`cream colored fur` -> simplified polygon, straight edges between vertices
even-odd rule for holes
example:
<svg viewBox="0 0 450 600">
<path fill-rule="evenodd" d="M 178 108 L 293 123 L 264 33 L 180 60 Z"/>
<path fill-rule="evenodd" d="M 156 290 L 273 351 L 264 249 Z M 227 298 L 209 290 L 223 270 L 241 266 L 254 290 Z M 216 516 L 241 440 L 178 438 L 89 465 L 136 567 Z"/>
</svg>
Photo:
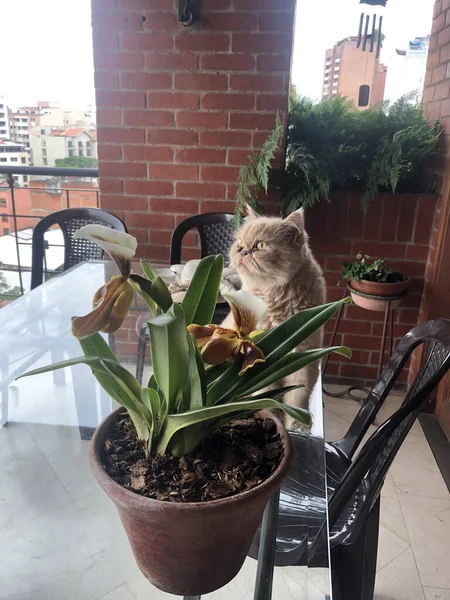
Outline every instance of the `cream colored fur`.
<svg viewBox="0 0 450 600">
<path fill-rule="evenodd" d="M 238 272 L 243 283 L 243 289 L 263 299 L 268 306 L 268 312 L 263 328 L 273 328 L 300 310 L 323 304 L 326 296 L 324 280 L 321 269 L 312 254 L 304 227 L 304 218 L 302 210 L 294 212 L 285 219 L 260 217 L 249 208 L 249 214 L 240 230 L 236 232 L 236 240 L 230 251 L 231 264 Z M 318 377 L 319 363 L 315 363 L 284 379 L 282 385 L 302 384 L 305 386 L 286 395 L 285 402 L 294 406 L 308 408 L 310 395 Z M 318 348 L 322 346 L 322 332 L 318 331 L 296 349 Z M 289 428 L 295 428 L 295 422 L 287 418 L 286 423 Z M 231 316 L 225 320 L 225 326 L 232 326 L 233 320 Z M 257 242 L 263 242 L 264 249 L 257 250 Z"/>
</svg>

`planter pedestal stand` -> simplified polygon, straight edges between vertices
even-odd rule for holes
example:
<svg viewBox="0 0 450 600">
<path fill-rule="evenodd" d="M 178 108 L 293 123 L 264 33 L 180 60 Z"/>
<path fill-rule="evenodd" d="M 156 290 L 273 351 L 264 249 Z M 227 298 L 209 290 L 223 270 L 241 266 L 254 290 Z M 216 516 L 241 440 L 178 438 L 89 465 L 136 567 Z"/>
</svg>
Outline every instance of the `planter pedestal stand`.
<svg viewBox="0 0 450 600">
<path fill-rule="evenodd" d="M 379 311 L 383 310 L 385 314 L 384 319 L 380 350 L 380 355 L 377 373 L 377 379 L 382 371 L 389 323 L 389 356 L 392 356 L 393 346 L 393 334 L 394 312 L 405 296 L 407 292 L 394 296 L 378 296 L 357 291 L 348 285 L 343 297 L 350 295 L 355 303 L 364 309 Z M 342 392 L 336 393 L 328 391 L 322 385 L 322 391 L 327 395 L 333 397 L 338 397 L 347 396 L 354 400 L 361 401 L 365 399 L 352 394 L 353 391 L 363 391 L 366 395 L 370 392 L 365 388 L 355 386 L 351 386 Z M 345 305 L 342 305 L 337 315 L 330 342 L 330 346 L 333 346 L 342 315 L 343 309 Z M 329 356 L 327 356 L 323 371 L 323 377 L 324 379 L 329 359 Z M 371 304 L 377 307 L 372 309 L 367 306 Z"/>
</svg>

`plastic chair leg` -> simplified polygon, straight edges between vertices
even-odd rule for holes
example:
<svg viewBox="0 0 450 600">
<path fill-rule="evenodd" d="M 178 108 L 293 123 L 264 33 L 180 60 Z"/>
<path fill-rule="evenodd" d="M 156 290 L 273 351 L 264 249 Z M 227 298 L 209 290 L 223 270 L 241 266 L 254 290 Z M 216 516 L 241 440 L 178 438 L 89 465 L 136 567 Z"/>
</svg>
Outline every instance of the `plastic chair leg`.
<svg viewBox="0 0 450 600">
<path fill-rule="evenodd" d="M 369 514 L 365 526 L 361 530 L 357 538 L 352 544 L 335 546 L 331 552 L 331 557 L 333 600 L 373 600 L 375 584 L 378 542 L 380 499 L 379 498 Z"/>
<path fill-rule="evenodd" d="M 136 366 L 136 378 L 141 385 L 142 383 L 144 366 L 146 353 L 146 349 L 147 341 L 141 336 L 139 336 L 138 343 L 137 357 Z"/>
</svg>

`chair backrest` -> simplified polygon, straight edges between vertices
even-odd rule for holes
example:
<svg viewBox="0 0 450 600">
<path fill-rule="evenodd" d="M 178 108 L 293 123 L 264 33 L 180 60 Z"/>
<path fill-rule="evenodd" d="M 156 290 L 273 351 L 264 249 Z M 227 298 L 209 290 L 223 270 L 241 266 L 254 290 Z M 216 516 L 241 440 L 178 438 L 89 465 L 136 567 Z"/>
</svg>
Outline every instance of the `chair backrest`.
<svg viewBox="0 0 450 600">
<path fill-rule="evenodd" d="M 58 225 L 63 233 L 64 243 L 64 256 L 63 271 L 85 260 L 92 259 L 102 259 L 103 251 L 95 244 L 90 241 L 72 237 L 75 231 L 88 224 L 100 224 L 120 231 L 127 232 L 126 226 L 120 218 L 106 211 L 95 208 L 69 208 L 51 214 L 43 218 L 34 228 L 32 240 L 32 261 L 31 290 L 43 283 L 45 251 L 45 234 L 53 225 Z"/>
<path fill-rule="evenodd" d="M 170 265 L 179 264 L 181 260 L 182 240 L 185 234 L 190 230 L 197 229 L 200 237 L 201 251 L 201 258 L 215 254 L 223 254 L 227 266 L 229 261 L 228 256 L 229 250 L 234 241 L 234 214 L 216 212 L 218 213 L 206 213 L 190 217 L 180 223 L 175 229 L 172 236 L 171 244 Z"/>
<path fill-rule="evenodd" d="M 387 472 L 398 451 L 430 394 L 450 368 L 450 320 L 439 319 L 420 324 L 408 333 L 402 340 L 384 369 L 364 405 L 359 412 L 342 443 L 333 444 L 338 448 L 350 449 L 350 456 L 357 449 L 352 447 L 364 434 L 372 422 L 406 362 L 415 348 L 421 344 L 428 344 L 428 350 L 425 360 L 400 408 L 380 426 L 364 445 L 340 482 L 329 502 L 329 519 L 331 528 L 357 489 L 364 483 L 364 504 L 356 519 L 362 523 L 378 498 Z M 344 444 L 346 439 L 351 441 L 352 446 Z"/>
</svg>

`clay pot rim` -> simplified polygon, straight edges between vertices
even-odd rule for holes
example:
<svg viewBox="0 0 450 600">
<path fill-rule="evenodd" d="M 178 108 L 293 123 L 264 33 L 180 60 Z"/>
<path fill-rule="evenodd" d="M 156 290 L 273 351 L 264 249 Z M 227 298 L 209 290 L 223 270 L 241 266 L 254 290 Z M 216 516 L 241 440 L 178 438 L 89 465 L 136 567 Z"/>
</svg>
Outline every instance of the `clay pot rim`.
<svg viewBox="0 0 450 600">
<path fill-rule="evenodd" d="M 397 269 L 393 269 L 394 272 L 401 274 L 404 278 L 402 281 L 388 282 L 381 282 L 373 281 L 362 278 L 358 280 L 350 280 L 349 279 L 348 283 L 351 287 L 351 284 L 355 281 L 358 283 L 362 281 L 371 284 L 384 285 L 388 285 L 405 284 L 409 283 L 411 278 L 403 272 Z"/>
<path fill-rule="evenodd" d="M 112 479 L 105 470 L 100 458 L 99 446 L 100 432 L 109 427 L 119 414 L 126 410 L 121 406 L 105 418 L 97 427 L 94 433 L 89 446 L 89 460 L 92 472 L 102 488 L 111 486 L 121 491 L 128 504 L 136 508 L 141 508 L 150 503 L 176 511 L 197 510 L 214 510 L 221 505 L 238 502 L 242 499 L 257 495 L 263 488 L 271 485 L 289 466 L 292 456 L 292 443 L 288 432 L 281 421 L 268 410 L 262 410 L 255 413 L 263 418 L 269 418 L 275 422 L 278 432 L 281 436 L 281 440 L 284 447 L 284 454 L 276 470 L 266 479 L 254 488 L 228 497 L 204 502 L 169 502 L 146 497 L 138 494 L 127 489 Z"/>
</svg>

